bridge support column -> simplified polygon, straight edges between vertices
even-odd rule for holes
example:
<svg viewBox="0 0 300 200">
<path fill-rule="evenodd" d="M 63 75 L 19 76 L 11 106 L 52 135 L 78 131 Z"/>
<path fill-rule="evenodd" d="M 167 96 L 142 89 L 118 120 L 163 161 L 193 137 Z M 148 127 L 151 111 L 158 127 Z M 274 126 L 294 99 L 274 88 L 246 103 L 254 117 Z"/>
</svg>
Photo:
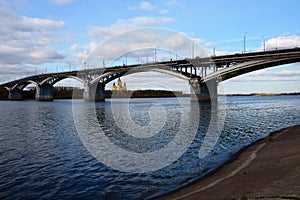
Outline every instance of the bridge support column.
<svg viewBox="0 0 300 200">
<path fill-rule="evenodd" d="M 17 89 L 11 89 L 9 90 L 9 94 L 8 98 L 11 100 L 21 100 L 23 99 L 23 95 L 21 90 L 16 88 Z"/>
<path fill-rule="evenodd" d="M 45 84 L 37 86 L 36 88 L 36 92 L 35 99 L 38 101 L 52 101 L 53 99 L 53 86 L 49 84 L 45 83 Z"/>
<path fill-rule="evenodd" d="M 91 85 L 89 83 L 85 83 L 84 86 L 84 90 L 83 97 L 85 101 L 105 101 L 105 85 L 103 84 L 98 83 Z"/>
<path fill-rule="evenodd" d="M 204 83 L 199 80 L 200 79 L 194 78 L 192 79 L 190 79 L 191 93 L 191 99 L 192 101 L 207 102 L 216 102 L 217 100 L 218 95 L 217 92 L 217 82 L 214 80 Z"/>
</svg>

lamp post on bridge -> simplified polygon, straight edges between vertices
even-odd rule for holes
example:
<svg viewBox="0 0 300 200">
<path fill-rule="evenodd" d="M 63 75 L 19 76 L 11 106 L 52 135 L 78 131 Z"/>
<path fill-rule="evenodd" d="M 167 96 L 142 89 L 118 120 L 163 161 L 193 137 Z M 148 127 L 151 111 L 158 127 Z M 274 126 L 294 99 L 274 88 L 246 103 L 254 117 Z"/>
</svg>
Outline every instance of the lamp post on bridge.
<svg viewBox="0 0 300 200">
<path fill-rule="evenodd" d="M 246 36 L 247 32 L 245 32 L 244 35 L 244 52 L 242 53 L 246 53 Z"/>
<path fill-rule="evenodd" d="M 262 35 L 261 37 L 263 40 L 263 48 L 265 52 L 266 50 L 266 46 L 265 39 Z"/>
<path fill-rule="evenodd" d="M 195 41 L 193 39 L 192 44 L 192 59 L 194 59 L 194 52 L 195 48 L 194 50 L 195 46 Z"/>
<path fill-rule="evenodd" d="M 215 43 L 212 42 L 210 45 L 211 48 L 212 46 L 212 56 L 216 56 Z"/>
<path fill-rule="evenodd" d="M 213 56 L 216 56 L 216 52 L 215 45 L 214 43 L 213 50 Z"/>
</svg>

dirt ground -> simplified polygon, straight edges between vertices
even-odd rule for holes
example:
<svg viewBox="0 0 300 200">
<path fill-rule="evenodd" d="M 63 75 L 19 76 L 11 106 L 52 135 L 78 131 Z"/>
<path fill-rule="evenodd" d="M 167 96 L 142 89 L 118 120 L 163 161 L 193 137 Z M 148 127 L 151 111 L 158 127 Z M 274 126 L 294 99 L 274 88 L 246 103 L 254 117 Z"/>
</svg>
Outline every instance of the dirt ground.
<svg viewBox="0 0 300 200">
<path fill-rule="evenodd" d="M 300 124 L 274 133 L 263 140 L 251 145 L 247 148 L 232 162 L 222 167 L 210 176 L 162 197 L 156 198 L 159 200 L 188 200 L 211 199 L 296 199 L 300 199 Z"/>
</svg>

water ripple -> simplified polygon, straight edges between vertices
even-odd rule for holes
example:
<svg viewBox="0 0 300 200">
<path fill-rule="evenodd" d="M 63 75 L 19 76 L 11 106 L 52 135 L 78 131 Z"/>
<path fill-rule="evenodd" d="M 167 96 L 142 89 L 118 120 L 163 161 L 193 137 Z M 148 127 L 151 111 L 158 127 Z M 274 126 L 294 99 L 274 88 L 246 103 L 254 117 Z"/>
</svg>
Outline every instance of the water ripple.
<svg viewBox="0 0 300 200">
<path fill-rule="evenodd" d="M 31 199 L 48 199 L 52 198 L 59 199 L 146 199 L 175 189 L 208 173 L 225 162 L 243 147 L 267 135 L 271 132 L 293 125 L 300 124 L 300 98 L 297 96 L 283 97 L 227 97 L 226 102 L 221 97 L 218 108 L 227 112 L 223 130 L 215 147 L 205 158 L 199 160 L 198 153 L 208 129 L 212 109 L 207 104 L 200 107 L 200 122 L 195 139 L 185 153 L 171 165 L 157 171 L 142 173 L 127 173 L 114 170 L 106 166 L 93 157 L 81 143 L 73 121 L 71 101 L 38 102 L 34 101 L 16 102 L 0 101 L 0 122 L 1 126 L 0 143 L 0 199 L 16 199 L 20 198 Z M 127 136 L 116 125 L 111 114 L 107 112 L 107 108 L 110 104 L 109 100 L 104 103 L 96 103 L 97 115 L 103 129 L 114 143 L 136 152 L 146 152 L 161 148 L 167 144 L 173 139 L 179 128 L 181 115 L 189 111 L 184 107 L 179 108 L 176 99 L 137 99 L 130 101 L 129 109 L 132 119 L 140 126 L 147 126 L 151 117 L 149 113 L 151 106 L 160 103 L 164 107 L 168 119 L 159 134 L 149 138 L 135 138 Z M 193 125 L 192 121 L 186 121 L 182 127 L 187 133 Z M 119 160 L 130 167 L 130 161 L 124 157 Z M 184 101 L 184 106 L 191 106 L 191 101 L 187 97 Z M 188 113 L 192 117 L 198 113 Z M 206 142 L 214 143 L 213 139 Z M 92 108 L 95 104 L 89 104 Z"/>
</svg>

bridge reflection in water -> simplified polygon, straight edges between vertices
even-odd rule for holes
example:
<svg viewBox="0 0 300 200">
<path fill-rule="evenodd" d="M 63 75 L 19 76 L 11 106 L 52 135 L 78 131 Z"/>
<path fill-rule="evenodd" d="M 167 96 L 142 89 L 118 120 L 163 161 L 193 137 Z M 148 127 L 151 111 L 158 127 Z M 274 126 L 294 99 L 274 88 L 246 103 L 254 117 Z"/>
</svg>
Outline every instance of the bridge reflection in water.
<svg viewBox="0 0 300 200">
<path fill-rule="evenodd" d="M 181 157 L 180 156 L 191 146 L 197 135 L 201 132 L 201 137 L 197 136 L 197 142 L 193 145 L 197 146 L 198 152 L 196 156 L 201 159 L 206 157 L 212 150 L 217 143 L 225 122 L 226 114 L 226 104 L 223 97 L 221 104 L 213 104 L 206 102 L 201 104 L 184 98 L 176 98 L 174 99 L 150 99 L 145 101 L 144 99 L 112 99 L 104 103 L 91 104 L 80 101 L 73 101 L 73 111 L 74 123 L 79 137 L 84 145 L 91 154 L 100 161 L 110 167 L 121 171 L 133 173 L 142 173 L 156 171 L 170 165 Z"/>
<path fill-rule="evenodd" d="M 46 101 L 53 100 L 53 85 L 64 79 L 69 78 L 75 79 L 83 83 L 84 87 L 83 98 L 87 101 L 101 101 L 105 100 L 105 85 L 111 81 L 123 76 L 136 73 L 152 71 L 167 74 L 189 81 L 191 88 L 191 100 L 202 101 L 216 101 L 217 97 L 217 86 L 220 82 L 243 74 L 262 69 L 285 64 L 300 62 L 300 48 L 287 49 L 250 53 L 236 54 L 221 56 L 216 56 L 201 58 L 178 60 L 145 64 L 122 66 L 118 66 L 106 68 L 93 69 L 89 69 L 57 73 L 42 74 L 28 77 L 2 84 L 9 92 L 9 99 L 14 100 L 22 100 L 22 90 L 30 84 L 36 85 L 36 92 L 35 99 L 41 101 Z"/>
</svg>

